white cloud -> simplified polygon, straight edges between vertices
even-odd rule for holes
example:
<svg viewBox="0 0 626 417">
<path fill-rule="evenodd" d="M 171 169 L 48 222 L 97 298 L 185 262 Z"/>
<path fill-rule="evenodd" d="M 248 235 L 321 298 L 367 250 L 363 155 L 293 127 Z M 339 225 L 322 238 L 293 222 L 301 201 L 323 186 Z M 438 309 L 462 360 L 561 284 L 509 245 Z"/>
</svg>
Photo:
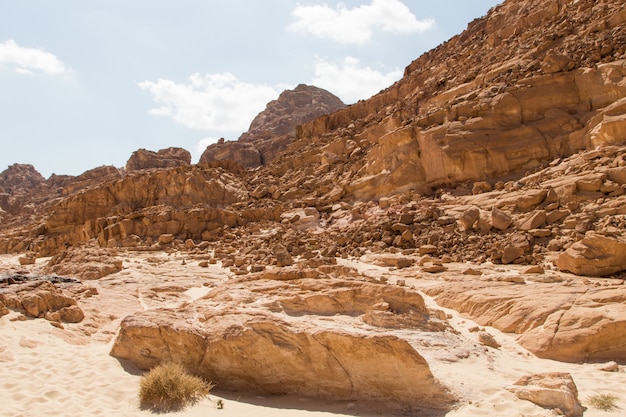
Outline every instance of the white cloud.
<svg viewBox="0 0 626 417">
<path fill-rule="evenodd" d="M 267 103 L 277 97 L 280 91 L 276 88 L 265 85 L 251 84 L 240 81 L 233 75 L 228 72 L 224 73 L 200 75 L 196 73 L 191 76 L 187 84 L 161 79 L 155 82 L 145 81 L 138 83 L 141 89 L 150 92 L 154 101 L 161 106 L 148 110 L 150 114 L 161 116 L 169 116 L 178 123 L 191 128 L 222 131 L 233 131 L 242 132 L 248 129 L 249 125 L 255 116 L 264 109 Z"/>
<path fill-rule="evenodd" d="M 40 71 L 52 75 L 62 74 L 67 71 L 63 63 L 54 55 L 43 50 L 34 48 L 26 48 L 17 45 L 14 40 L 8 40 L 0 45 L 0 66 L 7 66 L 12 68 L 17 72 L 23 74 L 32 75 L 36 71 Z"/>
<path fill-rule="evenodd" d="M 401 0 L 372 0 L 369 5 L 363 5 L 349 10 L 345 5 L 340 4 L 334 9 L 327 5 L 297 6 L 291 14 L 298 20 L 294 23 L 288 26 L 287 30 L 294 32 L 309 33 L 320 38 L 328 38 L 337 42 L 349 44 L 363 44 L 370 40 L 374 28 L 382 29 L 383 31 L 407 34 L 426 31 L 434 25 L 434 19 L 419 20 Z"/>
<path fill-rule="evenodd" d="M 325 89 L 340 97 L 345 103 L 352 103 L 362 99 L 368 98 L 391 85 L 402 77 L 403 70 L 398 69 L 385 73 L 375 70 L 368 66 L 361 66 L 359 60 L 348 56 L 344 60 L 341 66 L 329 62 L 323 59 L 319 58 L 315 68 L 315 76 L 312 84 Z"/>
<path fill-rule="evenodd" d="M 198 160 L 199 158 L 209 145 L 213 144 L 218 142 L 218 138 L 207 137 L 200 140 L 196 145 L 194 152 L 195 159 Z"/>
</svg>

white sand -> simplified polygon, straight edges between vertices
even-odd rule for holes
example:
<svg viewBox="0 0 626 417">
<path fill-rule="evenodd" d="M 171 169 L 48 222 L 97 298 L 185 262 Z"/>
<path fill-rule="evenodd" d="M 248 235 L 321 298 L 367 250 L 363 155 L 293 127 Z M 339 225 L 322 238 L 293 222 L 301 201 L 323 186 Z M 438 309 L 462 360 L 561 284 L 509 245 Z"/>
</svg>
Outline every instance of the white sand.
<svg viewBox="0 0 626 417">
<path fill-rule="evenodd" d="M 139 409 L 138 394 L 140 376 L 125 369 L 119 361 L 109 355 L 115 331 L 121 318 L 130 311 L 148 308 L 155 300 L 141 300 L 137 293 L 130 295 L 128 290 L 117 284 L 129 299 L 107 300 L 111 293 L 103 286 L 99 287 L 100 295 L 84 307 L 87 317 L 83 324 L 65 324 L 65 329 L 59 329 L 42 319 L 15 320 L 20 314 L 14 311 L 0 319 L 0 417 L 80 416 L 152 416 L 152 412 Z M 578 387 L 580 400 L 585 406 L 588 396 L 610 392 L 618 397 L 619 410 L 609 413 L 590 408 L 585 413 L 585 417 L 626 416 L 626 372 L 611 373 L 600 371 L 595 364 L 574 365 L 538 359 L 519 346 L 512 336 L 487 328 L 503 346 L 500 350 L 491 350 L 453 363 L 433 357 L 428 358 L 434 375 L 451 388 L 461 399 L 458 408 L 448 413 L 447 417 L 483 416 L 492 417 L 527 417 L 554 416 L 553 412 L 518 399 L 504 388 L 523 375 L 550 371 L 571 372 Z M 206 399 L 183 410 L 168 414 L 174 416 L 235 416 L 240 417 L 323 416 L 372 415 L 360 403 L 328 402 L 295 397 L 263 397 L 215 391 Z M 453 316 L 450 323 L 471 341 L 476 337 L 467 330 L 477 324 L 449 310 L 444 310 Z M 143 267 L 122 275 L 129 281 L 138 274 L 154 274 L 159 272 Z M 120 318 L 97 310 L 103 306 L 104 301 L 114 310 L 119 304 Z M 0 257 L 0 272 L 17 261 L 12 257 Z M 188 300 L 199 297 L 204 290 L 195 287 L 183 297 Z M 99 328 L 90 336 L 85 334 L 90 323 Z M 224 409 L 217 409 L 216 404 L 220 398 L 224 404 Z"/>
</svg>

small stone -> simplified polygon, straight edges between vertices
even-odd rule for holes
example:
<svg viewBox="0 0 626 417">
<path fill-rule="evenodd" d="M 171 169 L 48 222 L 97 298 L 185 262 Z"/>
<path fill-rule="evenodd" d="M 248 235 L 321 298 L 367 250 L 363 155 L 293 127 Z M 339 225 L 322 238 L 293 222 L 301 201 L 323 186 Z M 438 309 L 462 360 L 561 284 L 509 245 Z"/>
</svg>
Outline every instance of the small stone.
<svg viewBox="0 0 626 417">
<path fill-rule="evenodd" d="M 437 247 L 433 245 L 423 245 L 421 246 L 420 246 L 418 251 L 420 255 L 422 255 L 433 254 L 437 252 Z"/>
<path fill-rule="evenodd" d="M 26 256 L 19 257 L 18 260 L 20 264 L 20 265 L 24 266 L 25 265 L 31 265 L 35 264 L 36 260 L 36 257 L 33 255 L 24 255 Z"/>
<path fill-rule="evenodd" d="M 607 372 L 618 372 L 619 370 L 619 365 L 614 361 L 610 361 L 610 362 L 603 364 L 599 365 L 598 368 L 599 370 Z"/>
<path fill-rule="evenodd" d="M 485 346 L 490 347 L 497 349 L 499 349 L 501 346 L 496 340 L 494 336 L 487 332 L 483 331 L 481 331 L 478 335 L 478 339 L 481 344 Z"/>
<path fill-rule="evenodd" d="M 459 221 L 465 231 L 472 229 L 474 225 L 478 220 L 480 216 L 480 211 L 478 207 L 472 206 L 465 211 L 459 219 Z"/>
<path fill-rule="evenodd" d="M 447 269 L 446 267 L 440 264 L 436 263 L 428 262 L 430 263 L 426 263 L 422 268 L 422 271 L 429 273 L 438 273 L 446 271 Z"/>
<path fill-rule="evenodd" d="M 545 272 L 544 268 L 540 266 L 536 265 L 528 268 L 523 271 L 523 274 L 544 274 Z"/>
</svg>

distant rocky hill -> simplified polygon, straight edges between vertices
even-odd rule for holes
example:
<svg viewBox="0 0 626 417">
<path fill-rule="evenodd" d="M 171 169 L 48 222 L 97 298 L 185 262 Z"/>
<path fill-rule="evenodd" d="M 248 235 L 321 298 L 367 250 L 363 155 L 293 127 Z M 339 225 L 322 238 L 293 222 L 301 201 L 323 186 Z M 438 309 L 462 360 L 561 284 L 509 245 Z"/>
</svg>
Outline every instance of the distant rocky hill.
<svg viewBox="0 0 626 417">
<path fill-rule="evenodd" d="M 331 93 L 318 87 L 301 84 L 294 89 L 283 91 L 277 99 L 268 103 L 265 110 L 258 114 L 252 122 L 248 131 L 242 134 L 237 142 L 223 141 L 209 146 L 202 155 L 199 163 L 207 163 L 218 160 L 231 160 L 245 167 L 254 167 L 268 164 L 295 139 L 297 126 L 323 115 L 332 113 L 345 107 L 344 103 L 337 97 Z"/>
</svg>

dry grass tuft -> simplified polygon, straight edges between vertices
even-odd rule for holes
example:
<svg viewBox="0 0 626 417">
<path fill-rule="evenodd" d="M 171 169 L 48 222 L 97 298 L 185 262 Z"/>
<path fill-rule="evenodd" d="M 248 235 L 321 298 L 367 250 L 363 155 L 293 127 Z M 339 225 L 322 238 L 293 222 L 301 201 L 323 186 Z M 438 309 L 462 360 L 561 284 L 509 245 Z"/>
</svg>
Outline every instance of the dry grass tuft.
<svg viewBox="0 0 626 417">
<path fill-rule="evenodd" d="M 166 363 L 155 367 L 142 377 L 140 384 L 140 400 L 142 408 L 148 408 L 154 411 L 164 412 L 182 409 L 187 405 L 191 404 L 208 395 L 213 385 L 198 377 L 189 374 L 181 365 L 173 363 Z"/>
<path fill-rule="evenodd" d="M 615 403 L 618 398 L 612 394 L 599 394 L 588 397 L 587 401 L 591 407 L 604 411 L 610 411 L 614 410 L 618 408 Z"/>
</svg>

